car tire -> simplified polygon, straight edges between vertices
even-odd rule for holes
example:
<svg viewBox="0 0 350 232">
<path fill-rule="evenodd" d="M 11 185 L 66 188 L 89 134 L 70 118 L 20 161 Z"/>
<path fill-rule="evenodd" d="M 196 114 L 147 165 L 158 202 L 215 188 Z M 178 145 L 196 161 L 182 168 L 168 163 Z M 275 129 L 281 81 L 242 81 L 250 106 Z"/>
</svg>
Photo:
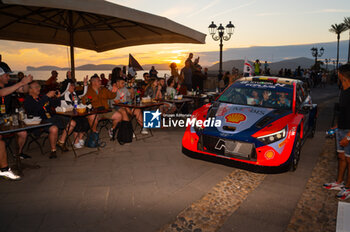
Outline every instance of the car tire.
<svg viewBox="0 0 350 232">
<path fill-rule="evenodd" d="M 316 118 L 314 121 L 314 123 L 312 129 L 309 136 L 310 138 L 314 138 L 316 130 L 317 120 Z"/>
<path fill-rule="evenodd" d="M 294 172 L 297 168 L 300 158 L 302 142 L 300 137 L 299 133 L 297 133 L 295 139 L 295 144 L 293 149 L 293 153 L 291 155 L 292 157 L 290 165 L 290 171 L 292 171 Z"/>
</svg>

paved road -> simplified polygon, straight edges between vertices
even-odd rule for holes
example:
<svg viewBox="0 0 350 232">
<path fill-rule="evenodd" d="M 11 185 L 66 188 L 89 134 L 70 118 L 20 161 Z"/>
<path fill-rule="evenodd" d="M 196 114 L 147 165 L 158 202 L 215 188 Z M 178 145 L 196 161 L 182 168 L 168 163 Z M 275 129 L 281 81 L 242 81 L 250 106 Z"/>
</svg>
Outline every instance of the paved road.
<svg viewBox="0 0 350 232">
<path fill-rule="evenodd" d="M 136 141 L 129 145 L 120 146 L 117 142 L 108 142 L 106 148 L 102 149 L 99 155 L 93 154 L 85 156 L 75 160 L 72 152 L 59 154 L 59 160 L 49 160 L 47 156 L 42 156 L 38 149 L 29 153 L 42 168 L 34 170 L 25 170 L 25 175 L 22 181 L 16 182 L 0 179 L 0 231 L 27 231 L 41 231 L 45 232 L 64 231 L 155 231 L 173 219 L 182 210 L 205 194 L 219 181 L 231 172 L 231 168 L 212 163 L 191 159 L 181 153 L 181 142 L 183 130 L 163 130 L 155 130 L 155 137 L 141 141 Z"/>
<path fill-rule="evenodd" d="M 241 205 L 239 209 L 232 214 L 221 228 L 220 231 L 224 232 L 229 231 L 243 232 L 257 231 L 280 232 L 285 230 L 294 211 L 294 209 L 304 189 L 307 181 L 317 161 L 318 157 L 322 150 L 325 139 L 325 131 L 329 129 L 332 116 L 333 103 L 338 92 L 336 85 L 325 89 L 315 89 L 312 93 L 314 102 L 320 104 L 322 108 L 320 112 L 317 127 L 317 131 L 315 137 L 307 140 L 303 147 L 300 162 L 298 168 L 295 172 L 288 172 L 280 174 L 268 175 L 255 191 L 252 192 Z"/>
<path fill-rule="evenodd" d="M 0 231 L 129 231 L 155 231 L 173 220 L 182 210 L 205 194 L 218 182 L 232 172 L 232 168 L 217 164 L 189 158 L 181 153 L 181 141 L 183 130 L 169 130 L 163 129 L 155 131 L 155 137 L 142 141 L 137 141 L 129 145 L 120 146 L 116 143 L 108 142 L 107 147 L 102 150 L 99 155 L 93 154 L 74 160 L 72 152 L 65 153 L 59 156 L 59 160 L 49 160 L 47 156 L 41 156 L 39 150 L 30 151 L 34 161 L 43 167 L 36 170 L 25 170 L 25 178 L 19 182 L 11 182 L 0 178 Z M 239 209 L 227 221 L 221 231 L 228 231 L 232 228 L 238 231 L 254 231 L 264 228 L 264 231 L 283 231 L 288 222 L 293 210 L 321 150 L 325 129 L 329 126 L 330 111 L 324 110 L 321 114 L 316 138 L 308 141 L 305 145 L 298 170 L 294 173 L 287 173 L 275 175 L 269 175 L 259 187 L 248 196 Z M 321 102 L 332 97 L 331 89 L 314 91 L 315 99 Z"/>
</svg>

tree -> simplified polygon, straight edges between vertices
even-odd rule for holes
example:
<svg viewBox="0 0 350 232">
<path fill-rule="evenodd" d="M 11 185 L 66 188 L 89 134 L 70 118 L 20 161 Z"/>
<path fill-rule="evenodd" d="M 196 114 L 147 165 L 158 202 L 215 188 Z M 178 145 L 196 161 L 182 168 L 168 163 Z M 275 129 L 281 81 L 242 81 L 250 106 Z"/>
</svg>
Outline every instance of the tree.
<svg viewBox="0 0 350 232">
<path fill-rule="evenodd" d="M 347 30 L 347 29 L 344 23 L 339 23 L 341 24 L 335 24 L 331 25 L 331 29 L 330 27 L 329 31 L 336 34 L 337 36 L 337 55 L 336 68 L 338 74 L 339 55 L 339 48 L 340 34 L 345 31 Z"/>
<path fill-rule="evenodd" d="M 349 29 L 349 41 L 348 54 L 348 58 L 347 62 L 350 63 L 350 17 L 345 17 L 344 20 L 345 27 L 346 27 L 348 31 Z"/>
</svg>

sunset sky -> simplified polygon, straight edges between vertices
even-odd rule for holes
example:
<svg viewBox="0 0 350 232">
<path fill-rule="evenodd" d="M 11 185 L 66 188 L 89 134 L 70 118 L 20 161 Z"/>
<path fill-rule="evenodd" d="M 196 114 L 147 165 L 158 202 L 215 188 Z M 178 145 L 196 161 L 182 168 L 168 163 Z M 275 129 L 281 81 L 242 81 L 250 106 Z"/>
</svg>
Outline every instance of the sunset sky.
<svg viewBox="0 0 350 232">
<path fill-rule="evenodd" d="M 194 1 L 182 0 L 172 1 L 150 0 L 108 0 L 115 3 L 147 12 L 163 16 L 204 33 L 208 33 L 208 26 L 213 20 L 217 25 L 222 22 L 225 26 L 230 20 L 236 26 L 233 37 L 229 41 L 224 43 L 224 48 L 234 48 L 256 46 L 271 46 L 303 44 L 336 41 L 336 36 L 328 31 L 331 24 L 343 22 L 344 17 L 350 17 L 350 0 L 306 0 L 283 1 L 277 0 L 267 0 L 263 1 L 253 0 L 242 1 L 238 0 L 208 0 Z M 98 64 L 128 64 L 128 54 L 132 53 L 141 64 L 182 62 L 190 51 L 194 53 L 219 50 L 218 42 L 213 41 L 211 37 L 207 34 L 206 44 L 202 45 L 186 44 L 168 44 L 137 46 L 113 50 L 101 53 L 76 48 L 76 66 L 89 63 Z M 0 40 L 0 49 L 3 59 L 15 70 L 24 70 L 26 66 L 56 65 L 62 67 L 68 67 L 68 48 L 64 46 L 28 43 L 17 42 Z M 346 32 L 341 35 L 341 40 L 347 40 L 350 34 Z M 203 65 L 213 64 L 202 57 L 201 61 Z"/>
</svg>

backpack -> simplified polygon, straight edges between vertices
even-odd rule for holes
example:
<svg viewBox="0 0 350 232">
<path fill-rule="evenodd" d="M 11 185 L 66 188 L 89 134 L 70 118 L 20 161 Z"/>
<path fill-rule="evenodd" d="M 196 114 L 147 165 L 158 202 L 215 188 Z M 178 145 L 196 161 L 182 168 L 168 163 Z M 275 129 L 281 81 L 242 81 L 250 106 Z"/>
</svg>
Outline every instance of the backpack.
<svg viewBox="0 0 350 232">
<path fill-rule="evenodd" d="M 132 125 L 130 121 L 122 121 L 120 124 L 119 131 L 118 129 L 117 139 L 119 143 L 130 143 L 132 142 L 133 132 Z"/>
<path fill-rule="evenodd" d="M 100 142 L 99 135 L 97 132 L 93 132 L 89 134 L 88 134 L 87 138 L 85 142 L 85 146 L 91 148 L 104 147 L 105 145 L 105 143 L 104 142 Z"/>
</svg>

